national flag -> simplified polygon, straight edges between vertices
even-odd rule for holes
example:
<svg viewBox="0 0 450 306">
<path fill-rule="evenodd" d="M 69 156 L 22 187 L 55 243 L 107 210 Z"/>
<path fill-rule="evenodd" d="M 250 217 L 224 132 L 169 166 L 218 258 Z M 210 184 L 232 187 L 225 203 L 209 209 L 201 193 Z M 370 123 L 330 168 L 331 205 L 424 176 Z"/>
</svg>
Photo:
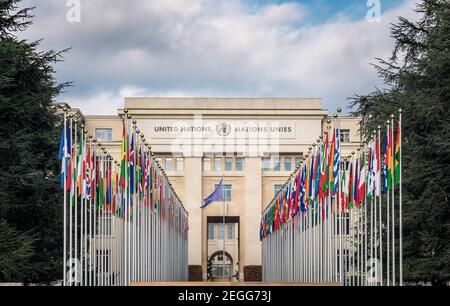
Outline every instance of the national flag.
<svg viewBox="0 0 450 306">
<path fill-rule="evenodd" d="M 329 174 L 328 180 L 330 181 L 328 186 L 329 190 L 334 190 L 334 162 L 335 155 L 334 153 L 336 145 L 335 141 L 336 139 L 335 135 L 335 131 L 333 128 L 333 134 L 331 142 L 331 145 L 329 153 L 328 170 L 328 176 Z"/>
<path fill-rule="evenodd" d="M 355 170 L 355 174 L 353 182 L 353 200 L 356 207 L 359 208 L 360 201 L 358 197 L 359 176 L 359 160 L 357 157 L 356 161 Z"/>
<path fill-rule="evenodd" d="M 394 175 L 394 186 L 395 186 L 399 185 L 400 181 L 400 157 L 401 151 L 400 153 L 401 135 L 401 126 L 399 121 L 397 128 L 397 132 L 395 146 L 395 156 Z"/>
<path fill-rule="evenodd" d="M 120 180 L 120 185 L 123 187 L 121 188 L 125 188 L 126 178 L 126 169 L 127 151 L 126 136 L 125 123 L 123 122 L 122 142 L 122 147 L 121 145 L 122 150 L 121 155 L 121 161 Z"/>
<path fill-rule="evenodd" d="M 390 189 L 392 188 L 393 178 L 393 155 L 392 157 L 393 149 L 393 141 L 390 130 L 388 136 L 388 143 L 386 159 L 387 169 L 387 188 Z"/>
<path fill-rule="evenodd" d="M 327 194 L 328 184 L 328 164 L 327 166 L 328 158 L 328 133 L 326 133 L 325 146 L 322 156 L 320 175 L 320 183 L 319 189 L 320 187 L 319 195 L 321 199 L 325 198 Z"/>
<path fill-rule="evenodd" d="M 368 175 L 367 194 L 367 196 L 369 200 L 373 198 L 374 197 L 375 187 L 375 142 L 372 140 L 369 145 Z"/>
<path fill-rule="evenodd" d="M 305 201 L 306 193 L 306 183 L 307 171 L 307 167 L 308 166 L 304 165 L 301 170 L 300 188 L 299 191 L 299 206 L 300 210 L 302 213 L 306 211 L 306 205 Z"/>
<path fill-rule="evenodd" d="M 341 183 L 342 181 L 341 200 L 342 209 L 344 212 L 344 209 L 348 209 L 348 198 L 349 192 L 348 188 L 349 186 L 349 182 L 348 167 L 351 167 L 346 164 L 345 163 L 345 168 L 343 172 L 342 170 L 342 178 Z"/>
<path fill-rule="evenodd" d="M 135 177 L 134 160 L 135 159 L 134 152 L 134 132 L 132 135 L 129 152 L 129 183 L 130 193 L 133 194 L 134 194 L 135 181 Z M 131 203 L 133 202 L 132 200 Z"/>
<path fill-rule="evenodd" d="M 385 142 L 384 158 L 383 169 L 383 175 L 384 173 L 383 180 L 382 193 L 385 194 L 387 193 L 388 189 L 388 159 L 387 155 L 388 151 L 389 133 L 389 129 L 387 129 L 386 137 Z"/>
<path fill-rule="evenodd" d="M 375 181 L 375 193 L 376 197 L 381 195 L 380 185 L 381 181 L 380 182 L 381 176 L 381 167 L 380 160 L 381 162 L 380 149 L 380 141 L 379 137 L 377 137 L 375 143 L 376 149 L 375 147 L 374 161 Z"/>
<path fill-rule="evenodd" d="M 339 184 L 339 177 L 340 157 L 340 129 L 336 129 L 335 142 L 334 151 L 334 155 L 333 174 L 333 191 L 335 195 L 338 192 Z"/>
<path fill-rule="evenodd" d="M 348 196 L 347 203 L 348 209 L 353 209 L 354 205 L 355 205 L 354 196 L 354 167 L 355 169 L 353 160 L 350 163 L 349 176 L 347 182 L 348 180 Z"/>
<path fill-rule="evenodd" d="M 204 199 L 203 204 L 200 208 L 202 208 L 202 209 L 206 207 L 212 203 L 218 201 L 223 201 L 223 178 L 219 183 L 215 188 L 215 189 L 208 197 Z"/>
<path fill-rule="evenodd" d="M 361 165 L 359 181 L 358 192 L 358 198 L 359 202 L 362 202 L 363 201 L 365 197 L 366 187 L 366 174 L 367 168 L 366 170 L 365 152 L 363 151 L 361 155 Z"/>
</svg>

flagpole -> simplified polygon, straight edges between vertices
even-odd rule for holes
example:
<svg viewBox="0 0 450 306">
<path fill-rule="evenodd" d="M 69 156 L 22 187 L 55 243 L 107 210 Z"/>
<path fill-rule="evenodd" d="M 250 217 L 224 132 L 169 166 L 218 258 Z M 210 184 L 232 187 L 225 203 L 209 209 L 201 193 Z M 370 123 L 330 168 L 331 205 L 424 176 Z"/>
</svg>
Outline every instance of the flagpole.
<svg viewBox="0 0 450 306">
<path fill-rule="evenodd" d="M 222 193 L 223 211 L 223 232 L 222 230 L 223 236 L 223 251 L 222 270 L 222 277 L 226 276 L 225 275 L 225 235 L 225 227 L 226 201 L 224 194 L 225 189 L 224 191 L 223 184 L 224 175 L 223 173 L 222 180 Z"/>
<path fill-rule="evenodd" d="M 75 286 L 78 286 L 78 249 L 78 210 L 77 183 L 78 175 L 77 171 L 78 166 L 77 139 L 77 134 L 78 122 L 76 118 L 74 121 L 75 131 L 74 135 L 75 139 L 74 144 L 75 165 L 72 173 L 73 177 L 74 191 L 74 218 L 75 216 L 74 225 L 74 253 L 75 259 L 74 257 L 75 269 Z M 73 174 L 76 173 L 76 175 Z"/>
<path fill-rule="evenodd" d="M 387 286 L 390 286 L 390 254 L 390 193 L 388 184 L 387 185 L 386 191 L 387 206 L 386 212 L 387 218 L 387 238 L 386 236 L 387 244 L 387 265 L 386 263 L 387 269 Z M 389 161 L 388 150 L 389 144 L 389 140 L 388 142 L 388 146 L 385 153 L 386 157 L 385 161 L 386 167 L 386 180 L 388 183 L 389 174 L 389 166 L 386 162 L 386 160 Z M 389 138 L 390 132 L 390 122 L 391 121 L 387 120 L 387 133 L 386 137 Z"/>
<path fill-rule="evenodd" d="M 63 183 L 63 192 L 64 198 L 63 215 L 64 213 L 63 222 L 63 279 L 63 286 L 67 286 L 67 227 L 67 193 L 66 186 L 67 182 L 66 178 L 67 172 L 67 132 L 67 110 L 68 109 L 64 108 L 64 125 L 63 146 L 64 144 L 63 150 L 62 163 L 63 173 L 62 177 Z"/>
<path fill-rule="evenodd" d="M 395 199 L 395 194 L 394 171 L 394 158 L 395 160 L 394 151 L 394 114 L 392 114 L 391 117 L 391 155 L 392 168 L 391 171 L 391 177 L 392 183 L 391 181 L 392 189 L 392 203 L 391 207 L 392 217 L 392 283 L 394 287 L 396 285 L 395 256 L 395 207 L 394 203 Z"/>
<path fill-rule="evenodd" d="M 402 174 L 401 176 L 402 170 L 402 149 L 401 151 L 402 143 L 402 126 L 401 128 L 402 122 L 402 110 L 400 107 L 399 112 L 399 129 L 398 133 L 400 133 L 399 137 L 399 149 L 400 147 L 399 156 L 399 253 L 400 257 L 399 259 L 400 286 L 403 286 L 403 243 L 402 208 Z"/>
<path fill-rule="evenodd" d="M 381 273 L 380 278 L 380 286 L 383 286 L 383 241 L 382 236 L 383 238 L 382 227 L 382 206 L 381 185 L 381 127 L 382 126 L 378 125 L 378 139 L 377 143 L 378 161 L 378 166 L 379 170 L 377 175 L 378 175 L 378 194 L 379 223 L 379 233 L 380 261 L 380 269 Z"/>
</svg>

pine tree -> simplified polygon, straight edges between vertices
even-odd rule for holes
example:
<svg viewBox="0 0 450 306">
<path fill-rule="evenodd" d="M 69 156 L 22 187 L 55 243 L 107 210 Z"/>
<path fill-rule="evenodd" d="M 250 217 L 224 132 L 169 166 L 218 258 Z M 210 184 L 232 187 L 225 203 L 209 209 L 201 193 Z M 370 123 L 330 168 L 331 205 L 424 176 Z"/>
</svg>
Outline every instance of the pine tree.
<svg viewBox="0 0 450 306">
<path fill-rule="evenodd" d="M 435 285 L 443 285 L 450 280 L 450 174 L 450 106 L 450 2 L 445 0 L 422 0 L 415 9 L 420 18 L 415 22 L 400 17 L 398 22 L 392 26 L 391 34 L 395 41 L 392 56 L 386 60 L 379 59 L 376 68 L 380 76 L 384 78 L 385 88 L 376 90 L 370 94 L 354 97 L 352 103 L 354 115 L 363 117 L 363 133 L 368 134 L 379 125 L 385 126 L 386 122 L 390 115 L 397 112 L 399 108 L 403 108 L 403 144 L 402 153 L 403 157 L 404 229 L 404 280 L 412 282 L 429 282 Z"/>
<path fill-rule="evenodd" d="M 19 258 L 10 258 L 12 266 L 19 261 L 26 270 L 10 267 L 10 271 L 21 271 L 16 273 L 0 274 L 0 281 L 45 282 L 61 279 L 62 263 L 62 211 L 61 192 L 59 188 L 59 165 L 57 159 L 58 145 L 60 130 L 58 126 L 60 121 L 52 105 L 53 99 L 69 84 L 57 84 L 54 78 L 53 64 L 61 60 L 61 52 L 49 51 L 38 51 L 39 42 L 30 42 L 18 40 L 15 33 L 26 29 L 31 23 L 30 8 L 18 10 L 19 0 L 1 0 L 0 5 L 0 172 L 0 219 L 6 227 L 14 231 L 12 236 L 0 236 L 0 259 L 5 254 L 16 254 L 13 248 L 22 249 L 27 245 L 26 256 Z M 16 243 L 7 243 L 6 239 L 16 239 Z M 0 262 L 1 267 L 6 262 Z"/>
</svg>

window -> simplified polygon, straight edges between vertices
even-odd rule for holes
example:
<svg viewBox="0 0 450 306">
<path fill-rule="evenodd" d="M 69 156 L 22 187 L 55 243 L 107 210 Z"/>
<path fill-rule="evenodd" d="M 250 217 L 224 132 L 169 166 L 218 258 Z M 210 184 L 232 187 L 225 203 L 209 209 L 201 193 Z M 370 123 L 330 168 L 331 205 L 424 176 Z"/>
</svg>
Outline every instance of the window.
<svg viewBox="0 0 450 306">
<path fill-rule="evenodd" d="M 232 240 L 233 238 L 233 225 L 235 224 L 231 223 L 228 223 L 227 226 L 228 226 L 227 233 L 227 238 L 228 240 Z"/>
<path fill-rule="evenodd" d="M 155 160 L 158 164 L 159 163 L 160 166 L 163 167 L 162 158 L 160 157 L 156 157 Z"/>
<path fill-rule="evenodd" d="M 203 171 L 211 171 L 211 158 L 209 157 L 204 157 L 203 160 Z"/>
<path fill-rule="evenodd" d="M 224 230 L 223 223 L 219 223 L 218 226 L 218 237 L 219 241 L 221 238 L 223 241 L 224 237 Z"/>
<path fill-rule="evenodd" d="M 234 170 L 239 171 L 243 171 L 243 159 L 244 161 L 243 157 L 236 157 L 236 169 Z"/>
<path fill-rule="evenodd" d="M 184 169 L 184 159 L 181 157 L 177 157 L 176 160 L 176 171 L 183 171 Z"/>
<path fill-rule="evenodd" d="M 295 164 L 296 166 L 300 165 L 301 159 L 301 157 L 295 157 Z"/>
<path fill-rule="evenodd" d="M 168 171 L 173 171 L 173 158 L 171 157 L 166 157 L 165 160 L 165 170 Z"/>
<path fill-rule="evenodd" d="M 225 171 L 232 171 L 233 158 L 231 157 L 226 157 L 225 160 Z"/>
<path fill-rule="evenodd" d="M 292 169 L 292 158 L 290 157 L 284 157 L 284 170 L 287 171 L 291 171 Z"/>
<path fill-rule="evenodd" d="M 270 171 L 270 157 L 263 157 L 262 160 L 262 165 L 263 171 Z"/>
<path fill-rule="evenodd" d="M 110 128 L 97 128 L 95 132 L 96 134 L 96 139 L 101 142 L 111 142 L 112 140 L 112 129 Z"/>
<path fill-rule="evenodd" d="M 282 187 L 283 186 L 279 184 L 275 184 L 277 185 L 274 185 L 274 196 L 276 196 L 281 189 Z"/>
<path fill-rule="evenodd" d="M 348 129 L 342 129 L 340 132 L 340 139 L 341 143 L 349 143 L 350 141 L 350 130 Z"/>
<path fill-rule="evenodd" d="M 278 156 L 274 157 L 274 171 L 280 171 L 280 158 L 281 157 Z"/>
<path fill-rule="evenodd" d="M 222 158 L 220 157 L 216 157 L 215 160 L 215 171 L 222 171 Z"/>
<path fill-rule="evenodd" d="M 214 223 L 209 223 L 208 226 L 208 239 L 213 240 L 214 238 Z"/>
<path fill-rule="evenodd" d="M 223 187 L 224 197 L 224 201 L 227 202 L 231 202 L 232 198 L 232 185 L 230 184 L 224 184 Z"/>
</svg>

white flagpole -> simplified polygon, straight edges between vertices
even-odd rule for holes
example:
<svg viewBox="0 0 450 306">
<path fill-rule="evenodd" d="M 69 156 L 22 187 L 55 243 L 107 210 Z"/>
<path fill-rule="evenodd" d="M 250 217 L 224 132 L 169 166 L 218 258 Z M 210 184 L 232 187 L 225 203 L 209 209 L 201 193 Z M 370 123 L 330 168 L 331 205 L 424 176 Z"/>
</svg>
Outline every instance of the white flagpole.
<svg viewBox="0 0 450 306">
<path fill-rule="evenodd" d="M 383 286 L 383 243 L 382 220 L 383 222 L 382 215 L 382 206 L 381 185 L 381 173 L 382 169 L 381 164 L 381 127 L 379 124 L 378 129 L 378 138 L 377 145 L 378 149 L 377 150 L 379 154 L 378 159 L 379 171 L 377 175 L 378 175 L 378 199 L 379 221 L 379 236 L 380 258 L 380 267 L 381 275 L 379 276 L 380 280 L 380 286 Z"/>
<path fill-rule="evenodd" d="M 222 270 L 222 277 L 226 276 L 225 275 L 225 246 L 226 248 L 225 241 L 225 223 L 226 205 L 226 201 L 224 191 L 224 187 L 223 183 L 224 175 L 222 177 L 222 191 L 221 189 L 222 195 L 223 213 L 223 226 L 222 230 L 223 238 L 223 251 Z"/>
<path fill-rule="evenodd" d="M 63 186 L 64 204 L 63 211 L 64 215 L 63 220 L 63 278 L 63 286 L 67 286 L 67 193 L 66 186 L 67 182 L 66 178 L 67 164 L 66 166 L 67 160 L 67 110 L 68 109 L 64 108 L 64 125 L 63 146 L 64 144 L 62 160 L 63 174 Z"/>
<path fill-rule="evenodd" d="M 91 248 L 93 267 L 92 271 L 93 275 L 93 286 L 97 286 L 98 282 L 97 263 L 98 265 L 97 256 L 97 229 L 98 231 L 97 222 L 97 213 L 96 200 L 98 197 L 97 185 L 98 181 L 97 164 L 97 156 L 95 148 L 92 152 L 94 156 L 93 160 L 93 171 L 96 175 L 93 175 L 93 186 L 95 197 L 92 197 L 92 205 L 91 210 L 92 208 L 93 226 L 93 239 L 91 241 Z M 96 141 L 94 138 L 94 144 Z"/>
<path fill-rule="evenodd" d="M 387 190 L 387 197 L 386 195 L 387 207 L 386 211 L 387 219 L 387 235 L 386 239 L 387 243 L 387 265 L 386 263 L 387 271 L 387 286 L 390 286 L 390 234 L 390 192 L 388 187 Z M 390 123 L 388 119 L 387 124 L 387 135 L 385 136 L 389 137 L 390 129 Z M 389 169 L 386 169 L 386 176 L 388 176 Z M 388 152 L 386 152 L 386 158 L 388 158 Z"/>
<path fill-rule="evenodd" d="M 73 253 L 73 236 L 72 238 L 73 230 L 72 224 L 73 220 L 73 214 L 72 216 L 73 207 L 72 199 L 73 183 L 73 173 L 70 173 L 71 176 L 70 181 L 69 206 L 69 258 L 70 268 L 69 283 L 71 287 L 73 284 L 73 271 L 72 273 L 73 259 L 72 257 Z M 72 153 L 73 155 L 72 145 L 73 147 L 72 140 L 72 132 L 73 114 L 70 114 L 70 129 L 69 127 L 70 135 L 70 142 L 71 146 L 69 149 L 71 150 L 70 155 L 70 163 L 69 167 L 73 167 L 73 158 Z"/>
<path fill-rule="evenodd" d="M 394 173 L 394 169 L 392 168 L 391 176 L 392 182 L 391 181 L 392 189 L 392 203 L 391 207 L 392 219 L 392 285 L 395 286 L 396 284 L 396 277 L 395 256 L 396 258 L 395 251 L 395 204 L 394 206 L 395 200 L 395 194 Z M 394 116 L 392 113 L 391 118 L 391 144 L 392 150 L 391 154 L 392 166 L 394 167 L 395 154 L 394 149 L 395 148 L 394 141 Z"/>
<path fill-rule="evenodd" d="M 74 135 L 75 139 L 74 144 L 74 157 L 75 163 L 74 167 L 73 172 L 77 172 L 75 176 L 73 176 L 74 183 L 74 213 L 75 217 L 74 224 L 74 253 L 75 259 L 74 257 L 75 269 L 75 286 L 78 286 L 78 271 L 79 267 L 78 262 L 79 262 L 78 255 L 78 202 L 77 191 L 78 169 L 78 155 L 77 148 L 78 150 L 77 138 L 77 134 L 78 122 L 76 118 L 74 121 L 75 131 Z"/>
</svg>

